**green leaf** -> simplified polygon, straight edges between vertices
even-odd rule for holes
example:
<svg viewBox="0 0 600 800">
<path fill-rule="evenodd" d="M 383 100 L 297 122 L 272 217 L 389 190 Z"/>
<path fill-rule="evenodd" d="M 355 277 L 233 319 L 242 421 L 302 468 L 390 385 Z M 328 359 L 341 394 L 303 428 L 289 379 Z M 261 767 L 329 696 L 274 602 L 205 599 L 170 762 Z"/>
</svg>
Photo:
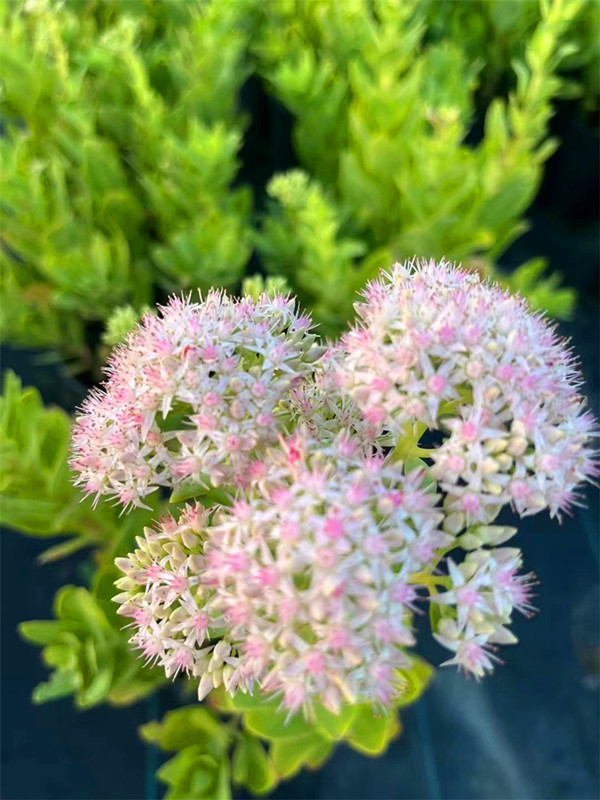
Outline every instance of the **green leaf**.
<svg viewBox="0 0 600 800">
<path fill-rule="evenodd" d="M 418 700 L 428 686 L 432 679 L 434 674 L 434 668 L 424 660 L 416 656 L 410 656 L 411 668 L 404 670 L 399 670 L 398 675 L 403 688 L 401 693 L 396 703 L 399 708 L 406 706 Z"/>
<path fill-rule="evenodd" d="M 64 628 L 63 623 L 55 620 L 41 621 L 35 620 L 20 623 L 18 627 L 19 634 L 27 641 L 33 644 L 40 645 L 46 645 L 53 642 Z"/>
<path fill-rule="evenodd" d="M 243 719 L 243 724 L 247 731 L 265 739 L 273 739 L 295 737 L 310 732 L 311 727 L 300 715 L 296 715 L 287 720 L 285 711 L 276 711 L 272 709 L 252 710 L 245 713 Z"/>
<path fill-rule="evenodd" d="M 114 632 L 106 617 L 88 590 L 82 587 L 64 586 L 58 592 L 54 601 L 56 615 L 61 618 L 82 624 L 100 638 L 113 635 Z"/>
<path fill-rule="evenodd" d="M 157 773 L 158 779 L 170 786 L 165 796 L 174 800 L 214 800 L 218 798 L 225 800 L 228 796 L 228 787 L 223 786 L 223 779 L 228 773 L 224 759 L 217 760 L 208 755 L 204 754 L 201 747 L 193 746 L 184 749 L 174 757 L 161 766 Z"/>
<path fill-rule="evenodd" d="M 61 559 L 91 545 L 93 543 L 82 536 L 78 538 L 71 538 L 51 547 L 44 551 L 37 557 L 37 561 L 41 566 Z"/>
<path fill-rule="evenodd" d="M 273 765 L 259 740 L 247 734 L 242 734 L 234 750 L 232 760 L 232 776 L 235 783 L 247 786 L 254 794 L 262 795 L 268 793 L 276 783 L 276 777 Z"/>
<path fill-rule="evenodd" d="M 317 733 L 315 732 L 294 738 L 277 739 L 271 744 L 270 752 L 274 767 L 280 778 L 289 778 L 298 772 L 303 766 L 308 764 L 312 767 L 316 767 L 326 759 L 333 747 L 333 743 Z"/>
<path fill-rule="evenodd" d="M 193 745 L 200 745 L 213 756 L 219 756 L 225 752 L 229 739 L 228 733 L 212 712 L 199 706 L 190 706 L 171 711 L 166 715 L 161 723 L 152 722 L 139 728 L 143 739 L 157 744 L 163 749 L 171 751 L 177 751 Z"/>
<path fill-rule="evenodd" d="M 114 654 L 112 654 L 103 657 L 97 667 L 94 671 L 91 683 L 80 691 L 76 699 L 78 706 L 82 708 L 88 708 L 96 705 L 106 699 L 110 692 L 112 685 L 114 675 L 115 663 Z"/>
<path fill-rule="evenodd" d="M 326 710 L 323 706 L 316 704 L 314 709 L 315 719 L 315 728 L 328 739 L 337 740 L 343 738 L 349 729 L 357 712 L 357 705 L 346 705 L 341 708 L 339 714 L 335 714 Z"/>
<path fill-rule="evenodd" d="M 270 694 L 264 694 L 257 690 L 252 695 L 248 692 L 236 692 L 232 697 L 226 694 L 226 697 L 230 697 L 231 705 L 234 709 L 242 711 L 251 710 L 271 710 L 276 713 L 280 702 Z"/>
<path fill-rule="evenodd" d="M 390 740 L 399 730 L 399 725 L 396 713 L 382 714 L 376 714 L 370 704 L 362 704 L 358 707 L 348 734 L 347 739 L 350 745 L 359 751 L 367 755 L 379 755 L 385 750 Z"/>
<path fill-rule="evenodd" d="M 75 670 L 78 662 L 77 655 L 68 644 L 55 643 L 45 647 L 42 654 L 43 659 L 46 664 L 51 667 L 55 667 L 62 671 L 71 670 Z"/>
<path fill-rule="evenodd" d="M 195 747 L 191 747 L 184 750 L 163 764 L 156 773 L 159 780 L 171 786 L 175 786 L 180 785 L 191 780 L 191 774 L 198 759 L 201 755 L 201 750 Z"/>
<path fill-rule="evenodd" d="M 200 483 L 193 483 L 187 482 L 182 484 L 174 489 L 168 501 L 173 504 L 184 502 L 191 499 L 195 499 L 207 507 L 209 507 L 217 503 L 229 505 L 230 499 L 228 494 L 222 490 L 210 486 L 209 481 Z"/>
<path fill-rule="evenodd" d="M 81 686 L 82 680 L 81 675 L 75 670 L 69 670 L 65 671 L 57 671 L 52 674 L 48 682 L 40 684 L 35 688 L 32 694 L 32 699 L 34 703 L 39 704 L 64 697 L 74 692 Z"/>
</svg>

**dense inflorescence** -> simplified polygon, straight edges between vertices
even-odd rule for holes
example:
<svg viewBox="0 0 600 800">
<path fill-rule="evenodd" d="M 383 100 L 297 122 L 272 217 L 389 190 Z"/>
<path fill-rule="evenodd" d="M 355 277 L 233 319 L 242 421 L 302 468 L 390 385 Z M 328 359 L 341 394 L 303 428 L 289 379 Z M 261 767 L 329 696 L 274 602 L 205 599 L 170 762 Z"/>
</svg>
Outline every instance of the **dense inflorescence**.
<svg viewBox="0 0 600 800">
<path fill-rule="evenodd" d="M 402 436 L 415 422 L 445 434 L 442 444 L 429 453 L 434 465 L 431 472 L 445 493 L 444 506 L 456 527 L 493 520 L 502 506 L 509 503 L 522 516 L 548 507 L 552 516 L 576 503 L 577 485 L 598 473 L 588 441 L 595 424 L 579 392 L 581 378 L 571 351 L 542 316 L 531 313 L 524 301 L 448 263 L 431 263 L 398 265 L 367 286 L 363 303 L 356 304 L 360 322 L 344 337 L 345 357 L 339 366 L 340 379 L 368 419 Z"/>
<path fill-rule="evenodd" d="M 509 629 L 513 613 L 532 614 L 534 574 L 523 572 L 521 550 L 506 545 L 517 529 L 492 524 L 505 504 L 523 516 L 547 508 L 553 516 L 575 504 L 578 484 L 597 475 L 596 455 L 589 442 L 595 425 L 578 390 L 581 380 L 565 342 L 520 300 L 449 264 L 431 263 L 397 265 L 367 287 L 364 301 L 356 305 L 360 321 L 321 357 L 305 317 L 297 317 L 291 300 L 280 298 L 233 302 L 214 292 L 199 306 L 175 299 L 159 319 L 148 318 L 114 359 L 106 389 L 90 400 L 76 430 L 75 464 L 88 491 L 116 494 L 124 503 L 137 502 L 154 486 L 206 480 L 223 488 L 218 502 L 208 508 L 195 503 L 138 538 L 138 550 L 117 562 L 125 576 L 118 581 L 120 614 L 132 619 L 132 643 L 171 675 L 182 672 L 199 679 L 199 698 L 223 683 L 225 690 L 276 694 L 290 713 L 309 713 L 316 702 L 337 713 L 343 704 L 369 701 L 382 708 L 395 703 L 415 640 L 413 617 L 429 603 L 432 635 L 453 654 L 448 662 L 479 678 L 495 667 L 498 646 L 517 641 Z M 160 439 L 160 447 L 147 445 L 150 432 Z M 422 437 L 429 429 L 435 436 L 428 444 Z"/>
<path fill-rule="evenodd" d="M 122 505 L 143 505 L 143 498 L 160 486 L 173 487 L 185 481 L 218 485 L 225 483 L 237 484 L 248 479 L 250 463 L 259 456 L 262 447 L 278 439 L 277 405 L 289 388 L 309 370 L 322 351 L 315 348 L 310 319 L 296 313 L 294 301 L 282 296 L 235 300 L 221 292 L 211 291 L 201 303 L 174 297 L 156 316 L 148 314 L 112 357 L 105 386 L 92 394 L 85 402 L 74 430 L 72 466 L 87 494 L 114 496 Z"/>
<path fill-rule="evenodd" d="M 207 579 L 215 584 L 215 605 L 225 617 L 230 634 L 239 642 L 248 668 L 265 691 L 282 693 L 284 705 L 294 711 L 317 700 L 337 712 L 343 702 L 371 701 L 388 706 L 393 698 L 398 669 L 408 665 L 405 649 L 415 644 L 411 626 L 411 613 L 418 589 L 411 577 L 428 566 L 433 552 L 453 540 L 438 527 L 443 516 L 436 507 L 438 497 L 423 488 L 423 474 L 417 470 L 406 476 L 385 466 L 382 457 L 360 455 L 360 443 L 341 433 L 329 447 L 317 448 L 315 440 L 296 432 L 271 453 L 269 472 L 257 491 L 240 496 L 231 509 L 220 512 L 209 535 Z"/>
<path fill-rule="evenodd" d="M 361 450 L 365 455 L 371 453 L 374 449 L 380 451 L 385 442 L 381 426 L 369 421 L 349 394 L 341 390 L 339 367 L 343 351 L 339 344 L 330 344 L 314 367 L 312 372 L 289 391 L 286 401 L 289 418 L 289 427 L 293 429 L 299 426 L 310 433 L 313 439 L 323 444 L 329 444 L 341 433 L 352 435 L 354 441 L 360 444 Z"/>
</svg>

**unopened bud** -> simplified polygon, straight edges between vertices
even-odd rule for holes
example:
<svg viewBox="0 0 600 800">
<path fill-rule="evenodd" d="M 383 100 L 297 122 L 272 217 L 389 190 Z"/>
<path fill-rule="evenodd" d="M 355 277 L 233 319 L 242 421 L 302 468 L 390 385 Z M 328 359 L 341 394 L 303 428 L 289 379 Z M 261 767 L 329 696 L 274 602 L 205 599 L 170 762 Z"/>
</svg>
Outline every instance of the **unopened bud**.
<svg viewBox="0 0 600 800">
<path fill-rule="evenodd" d="M 482 465 L 482 471 L 483 475 L 491 475 L 499 471 L 499 467 L 498 463 L 494 458 L 488 457 L 483 460 Z"/>
<path fill-rule="evenodd" d="M 479 526 L 477 529 L 477 534 L 481 539 L 483 544 L 496 546 L 507 541 L 517 533 L 517 528 L 506 526 Z"/>
<path fill-rule="evenodd" d="M 466 550 L 474 550 L 480 547 L 484 542 L 476 533 L 472 532 L 468 532 L 460 536 L 457 540 L 457 544 L 461 547 Z"/>
<path fill-rule="evenodd" d="M 527 433 L 527 430 L 523 422 L 519 420 L 514 420 L 511 425 L 511 435 L 519 437 L 526 437 Z"/>
<path fill-rule="evenodd" d="M 490 439 L 485 442 L 485 448 L 488 453 L 492 454 L 500 453 L 506 449 L 508 443 L 507 439 L 499 438 L 494 439 Z"/>
<path fill-rule="evenodd" d="M 466 519 L 464 513 L 460 512 L 453 512 L 448 514 L 443 521 L 442 526 L 447 533 L 455 535 L 464 529 Z"/>
<path fill-rule="evenodd" d="M 199 684 L 198 691 L 198 700 L 200 701 L 204 700 L 209 693 L 213 688 L 213 681 L 212 677 L 209 673 L 205 673 L 202 677 Z"/>
<path fill-rule="evenodd" d="M 513 463 L 513 458 L 506 453 L 501 453 L 495 458 L 498 464 L 501 471 L 508 471 L 512 467 Z"/>
<path fill-rule="evenodd" d="M 507 448 L 508 453 L 514 456 L 519 456 L 523 454 L 526 450 L 528 445 L 527 439 L 519 436 L 514 436 L 510 441 Z"/>
<path fill-rule="evenodd" d="M 503 489 L 502 485 L 488 480 L 484 480 L 483 483 L 485 490 L 494 496 L 498 496 L 502 494 Z"/>
</svg>

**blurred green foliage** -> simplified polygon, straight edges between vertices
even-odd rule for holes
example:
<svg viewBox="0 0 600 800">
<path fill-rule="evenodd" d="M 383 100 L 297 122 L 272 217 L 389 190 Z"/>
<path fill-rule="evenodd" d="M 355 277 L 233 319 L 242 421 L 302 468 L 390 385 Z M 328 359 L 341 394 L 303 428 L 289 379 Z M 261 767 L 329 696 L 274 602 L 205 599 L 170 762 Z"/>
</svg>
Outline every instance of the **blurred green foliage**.
<svg viewBox="0 0 600 800">
<path fill-rule="evenodd" d="M 424 0 L 427 5 L 427 40 L 437 42 L 448 39 L 460 42 L 468 60 L 482 64 L 478 92 L 480 103 L 488 101 L 497 94 L 506 94 L 514 83 L 512 61 L 524 59 L 527 45 L 548 5 L 535 0 L 470 0 L 468 2 L 449 2 L 445 0 Z M 600 2 L 596 0 L 584 0 L 571 22 L 569 28 L 569 39 L 577 46 L 573 53 L 565 54 L 559 68 L 563 80 L 559 96 L 581 99 L 584 112 L 597 111 L 600 97 L 600 72 L 597 67 L 600 54 L 600 39 L 597 32 L 600 28 Z"/>
<path fill-rule="evenodd" d="M 328 332 L 335 332 L 351 313 L 356 288 L 390 259 L 425 255 L 458 259 L 470 267 L 484 259 L 490 271 L 505 248 L 527 228 L 523 216 L 539 188 L 543 165 L 557 144 L 547 137 L 554 98 L 581 95 L 583 108 L 595 109 L 598 95 L 598 0 L 474 0 L 464 3 L 441 0 L 355 0 L 350 4 L 316 0 L 190 0 L 184 3 L 155 0 L 0 0 L 1 96 L 0 174 L 1 282 L 0 338 L 8 342 L 59 349 L 75 369 L 97 376 L 104 353 L 95 351 L 102 325 L 121 307 L 143 308 L 172 291 L 223 286 L 238 288 L 254 246 L 270 274 L 284 276 Z M 251 191 L 239 182 L 240 152 L 249 118 L 240 112 L 240 89 L 253 71 L 294 116 L 294 146 L 305 173 L 274 176 L 266 188 L 271 202 L 267 216 L 253 233 Z M 548 280 L 539 292 L 529 271 L 508 284 L 525 290 L 533 302 L 559 316 L 569 316 L 575 297 Z"/>
<path fill-rule="evenodd" d="M 156 299 L 156 287 L 171 290 L 236 284 L 250 255 L 250 195 L 247 189 L 231 189 L 237 171 L 244 121 L 237 112 L 237 92 L 247 76 L 248 11 L 254 1 L 162 3 L 154 0 L 55 3 L 48 0 L 18 3 L 1 0 L 0 25 L 3 136 L 0 143 L 2 193 L 2 308 L 0 332 L 3 339 L 30 345 L 58 346 L 82 368 L 90 365 L 85 326 L 109 318 L 114 308 L 130 303 L 137 308 Z"/>
<path fill-rule="evenodd" d="M 19 630 L 26 640 L 43 648 L 43 660 L 53 671 L 51 679 L 34 689 L 33 700 L 39 703 L 73 694 L 77 705 L 84 708 L 106 701 L 116 704 L 132 703 L 165 682 L 164 672 L 146 669 L 127 643 L 129 636 L 111 598 L 115 595 L 114 582 L 117 575 L 114 558 L 129 553 L 134 546 L 135 537 L 159 515 L 160 498 L 150 499 L 150 510 L 137 509 L 125 516 L 119 516 L 119 511 L 105 503 L 93 510 L 92 505 L 72 483 L 66 460 L 69 446 L 70 419 L 62 409 L 44 407 L 38 392 L 32 388 L 23 389 L 17 377 L 10 372 L 5 375 L 3 395 L 0 399 L 0 524 L 31 536 L 46 538 L 63 535 L 68 537 L 43 552 L 38 561 L 45 563 L 65 557 L 85 547 L 93 547 L 94 568 L 91 589 L 68 586 L 61 588 L 55 597 L 54 620 L 24 622 Z"/>
<path fill-rule="evenodd" d="M 213 711 L 193 705 L 169 712 L 161 722 L 151 722 L 141 727 L 142 738 L 168 752 L 176 754 L 159 769 L 157 776 L 169 786 L 166 798 L 230 798 L 229 778 L 234 786 L 243 786 L 255 795 L 264 795 L 272 791 L 280 781 L 291 777 L 303 768 L 316 769 L 325 761 L 337 744 L 345 743 L 363 755 L 377 756 L 386 750 L 390 741 L 402 731 L 396 710 L 383 715 L 375 712 L 369 703 L 344 706 L 338 716 L 317 705 L 310 721 L 298 716 L 288 719 L 278 700 L 265 701 L 263 697 L 238 694 L 232 699 L 221 690 L 211 694 L 209 700 Z M 398 679 L 405 689 L 397 708 L 402 708 L 417 699 L 429 683 L 433 670 L 427 663 L 415 657 L 410 669 L 398 674 Z M 225 723 L 216 713 L 225 716 Z"/>
<path fill-rule="evenodd" d="M 283 0 L 264 6 L 260 40 L 254 46 L 261 73 L 271 90 L 294 114 L 294 143 L 301 162 L 313 179 L 302 184 L 297 172 L 273 179 L 268 190 L 277 202 L 265 219 L 258 246 L 270 271 L 284 271 L 293 287 L 342 322 L 347 314 L 347 301 L 333 309 L 329 273 L 340 279 L 336 286 L 343 297 L 356 275 L 375 274 L 382 258 L 446 257 L 466 263 L 484 257 L 490 265 L 527 228 L 522 218 L 540 186 L 543 164 L 558 144 L 547 136 L 553 101 L 563 86 L 557 68 L 578 49 L 568 41 L 572 25 L 585 8 L 582 0 L 559 0 L 538 5 L 538 16 L 520 57 L 511 62 L 515 80 L 507 96 L 494 96 L 483 110 L 483 135 L 476 136 L 478 89 L 485 60 L 474 58 L 455 25 L 458 12 L 444 9 L 468 4 L 378 0 L 336 4 L 309 0 Z M 543 295 L 531 295 L 534 301 L 549 299 L 553 311 L 568 317 L 572 307 L 572 295 L 553 296 L 553 286 L 547 285 Z M 504 21 L 511 39 L 521 27 L 519 12 Z M 447 15 L 450 35 L 441 36 L 432 21 Z M 336 261 L 325 257 L 335 242 L 341 249 Z M 527 13 L 528 2 L 505 4 Z M 480 17 L 494 16 L 492 5 Z M 360 260 L 361 253 L 371 253 L 366 263 Z M 322 210 L 315 212 L 319 196 Z M 311 233 L 314 243 L 305 244 Z"/>
<path fill-rule="evenodd" d="M 49 680 L 34 689 L 32 698 L 35 703 L 42 703 L 69 695 L 74 695 L 76 706 L 83 709 L 105 702 L 122 705 L 137 701 L 165 682 L 164 671 L 146 668 L 128 644 L 128 634 L 114 626 L 93 595 L 84 587 L 64 586 L 57 593 L 54 604 L 55 620 L 22 622 L 18 629 L 25 641 L 42 647 L 42 660 L 53 671 Z"/>
</svg>

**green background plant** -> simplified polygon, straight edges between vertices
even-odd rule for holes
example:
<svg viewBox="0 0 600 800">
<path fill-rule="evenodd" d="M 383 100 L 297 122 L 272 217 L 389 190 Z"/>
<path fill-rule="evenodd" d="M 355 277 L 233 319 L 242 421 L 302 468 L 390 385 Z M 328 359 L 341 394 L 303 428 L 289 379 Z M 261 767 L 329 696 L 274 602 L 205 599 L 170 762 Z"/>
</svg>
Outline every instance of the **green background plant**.
<svg viewBox="0 0 600 800">
<path fill-rule="evenodd" d="M 268 794 L 280 781 L 291 777 L 303 768 L 316 769 L 327 759 L 336 745 L 343 742 L 363 755 L 372 756 L 381 755 L 401 729 L 397 711 L 417 699 L 428 684 L 432 673 L 432 668 L 420 659 L 415 658 L 409 669 L 398 676 L 405 684 L 405 691 L 395 710 L 386 714 L 377 714 L 368 703 L 344 707 L 338 716 L 318 706 L 310 722 L 298 716 L 288 721 L 277 700 L 267 702 L 262 698 L 239 694 L 233 699 L 221 692 L 210 698 L 211 710 L 196 706 L 184 707 L 168 713 L 161 722 L 150 722 L 141 728 L 142 738 L 168 752 L 176 753 L 158 772 L 158 778 L 169 786 L 166 798 L 230 798 L 229 777 L 234 786 L 244 786 L 256 795 Z"/>
<path fill-rule="evenodd" d="M 294 116 L 293 139 L 300 161 L 313 178 L 301 190 L 298 172 L 273 179 L 267 190 L 275 202 L 265 220 L 257 245 L 270 271 L 284 271 L 305 301 L 336 315 L 338 326 L 350 313 L 356 274 L 375 274 L 382 262 L 419 256 L 447 257 L 495 275 L 495 259 L 528 227 L 522 218 L 540 186 L 543 165 L 558 144 L 547 136 L 553 100 L 565 85 L 558 76 L 559 65 L 578 48 L 569 42 L 569 30 L 585 7 L 579 0 L 540 5 L 530 35 L 511 63 L 514 79 L 507 96 L 489 97 L 483 108 L 478 108 L 484 60 L 474 57 L 457 32 L 456 11 L 445 11 L 454 37 L 436 35 L 428 26 L 439 5 L 417 2 L 390 3 L 385 1 L 338 4 L 290 0 L 263 8 L 262 38 L 254 45 L 260 72 L 275 95 Z M 529 289 L 529 298 L 563 317 L 572 313 L 573 293 L 555 289 L 555 278 L 545 282 L 540 292 L 517 272 L 507 284 Z M 337 249 L 337 258 L 322 261 L 322 281 L 315 280 L 315 258 Z M 483 136 L 476 143 L 469 142 L 478 114 L 483 116 Z M 329 275 L 344 276 L 337 284 L 338 309 L 333 308 Z M 517 12 L 507 22 L 518 30 L 522 20 Z M 316 197 L 320 198 L 322 224 L 316 225 Z M 510 3 L 525 14 L 531 8 L 529 3 Z"/>
<path fill-rule="evenodd" d="M 57 348 L 74 369 L 99 375 L 98 328 L 119 306 L 141 307 L 161 299 L 166 292 L 217 286 L 239 287 L 254 248 L 267 271 L 284 275 L 330 333 L 350 317 L 356 287 L 392 258 L 441 254 L 495 275 L 498 256 L 527 228 L 523 217 L 539 186 L 545 161 L 557 145 L 547 133 L 555 97 L 580 95 L 584 110 L 597 102 L 598 42 L 593 33 L 599 14 L 596 0 L 475 0 L 469 3 L 420 0 L 337 3 L 312 0 L 192 0 L 185 2 L 90 0 L 15 2 L 0 0 L 1 160 L 1 286 L 5 300 L 0 315 L 0 337 L 6 342 Z M 303 189 L 298 174 L 274 176 L 268 186 L 254 185 L 260 207 L 264 187 L 271 200 L 266 217 L 254 218 L 252 192 L 239 173 L 245 133 L 252 121 L 242 110 L 241 89 L 251 74 L 294 115 L 293 142 L 305 176 Z M 570 316 L 575 296 L 542 270 L 528 268 L 504 279 L 556 316 Z M 244 180 L 265 171 L 245 164 Z"/>
<path fill-rule="evenodd" d="M 129 303 L 136 308 L 155 301 L 162 291 L 236 284 L 250 255 L 250 194 L 246 188 L 233 188 L 244 121 L 237 109 L 237 94 L 247 75 L 248 2 L 90 2 L 16 4 L 3 0 L 0 13 L 3 137 L 0 141 L 2 196 L 2 289 L 4 297 L 0 333 L 3 339 L 27 345 L 58 346 L 80 369 L 94 367 L 86 333 L 90 325 L 108 318 L 115 307 Z"/>
</svg>

